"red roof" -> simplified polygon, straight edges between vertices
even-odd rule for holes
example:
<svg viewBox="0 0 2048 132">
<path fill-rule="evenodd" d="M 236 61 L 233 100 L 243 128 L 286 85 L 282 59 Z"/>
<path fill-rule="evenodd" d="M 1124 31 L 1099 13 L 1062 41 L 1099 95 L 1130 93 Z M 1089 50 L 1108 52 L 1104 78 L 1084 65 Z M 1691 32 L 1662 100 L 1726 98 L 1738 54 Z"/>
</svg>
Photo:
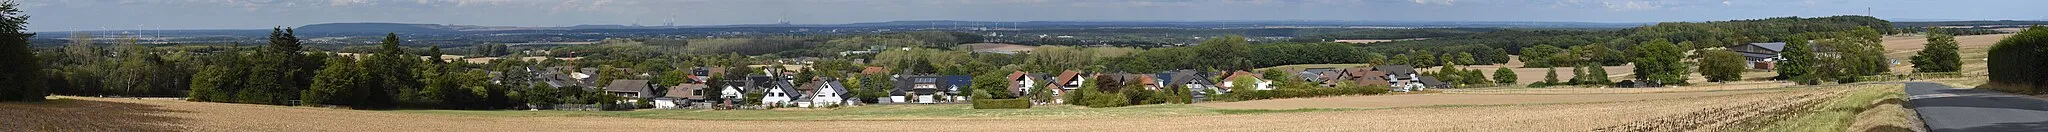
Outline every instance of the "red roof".
<svg viewBox="0 0 2048 132">
<path fill-rule="evenodd" d="M 1055 83 L 1055 85 L 1064 85 L 1068 82 L 1078 77 L 1079 77 L 1080 72 L 1071 70 L 1067 70 L 1056 76 L 1054 78 L 1052 83 Z"/>
<path fill-rule="evenodd" d="M 877 75 L 878 74 L 887 74 L 888 70 L 882 67 L 866 67 L 860 72 L 863 74 Z"/>
<path fill-rule="evenodd" d="M 1014 81 L 1017 80 L 1024 78 L 1028 73 L 1027 72 L 1019 71 L 1014 71 L 1013 73 L 1007 76 L 1008 80 Z"/>
</svg>

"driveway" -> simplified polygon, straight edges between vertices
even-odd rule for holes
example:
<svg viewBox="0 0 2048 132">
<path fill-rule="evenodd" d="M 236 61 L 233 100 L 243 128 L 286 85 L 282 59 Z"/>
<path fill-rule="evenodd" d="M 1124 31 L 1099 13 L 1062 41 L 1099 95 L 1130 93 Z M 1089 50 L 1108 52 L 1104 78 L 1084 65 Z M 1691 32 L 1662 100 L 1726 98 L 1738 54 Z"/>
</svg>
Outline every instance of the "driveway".
<svg viewBox="0 0 2048 132">
<path fill-rule="evenodd" d="M 1975 132 L 2016 131 L 2035 132 L 2048 131 L 2048 100 L 1994 91 L 1973 89 L 1955 89 L 1942 84 L 1919 82 L 1907 83 L 1906 92 L 1909 96 L 1908 107 L 1917 111 L 1929 131 L 1936 132 Z"/>
</svg>

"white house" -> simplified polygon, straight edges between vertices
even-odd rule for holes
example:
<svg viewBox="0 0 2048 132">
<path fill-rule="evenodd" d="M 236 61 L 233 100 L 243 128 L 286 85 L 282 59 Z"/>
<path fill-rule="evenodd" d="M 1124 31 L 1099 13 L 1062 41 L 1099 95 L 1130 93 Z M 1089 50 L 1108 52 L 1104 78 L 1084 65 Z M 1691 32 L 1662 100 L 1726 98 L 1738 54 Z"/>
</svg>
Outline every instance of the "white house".
<svg viewBox="0 0 2048 132">
<path fill-rule="evenodd" d="M 745 96 L 740 96 L 744 94 L 741 90 L 741 87 L 731 86 L 727 86 L 722 90 L 720 92 L 720 96 L 722 99 L 729 100 L 743 100 Z"/>
<path fill-rule="evenodd" d="M 1254 90 L 1273 90 L 1274 88 L 1270 86 L 1274 81 L 1258 78 L 1258 75 L 1245 71 L 1237 71 L 1226 77 L 1221 83 L 1221 87 L 1222 87 L 1228 90 L 1237 90 L 1243 88 L 1251 88 Z M 1238 79 L 1248 79 L 1253 80 L 1253 84 L 1245 84 L 1246 87 L 1237 87 L 1241 84 L 1236 84 Z"/>
<path fill-rule="evenodd" d="M 816 84 L 815 91 L 808 95 L 809 100 L 799 104 L 802 107 L 812 107 L 832 105 L 845 105 L 843 98 L 847 91 L 843 85 L 839 81 L 833 80 L 826 80 L 824 81 L 818 81 L 811 84 Z"/>
</svg>

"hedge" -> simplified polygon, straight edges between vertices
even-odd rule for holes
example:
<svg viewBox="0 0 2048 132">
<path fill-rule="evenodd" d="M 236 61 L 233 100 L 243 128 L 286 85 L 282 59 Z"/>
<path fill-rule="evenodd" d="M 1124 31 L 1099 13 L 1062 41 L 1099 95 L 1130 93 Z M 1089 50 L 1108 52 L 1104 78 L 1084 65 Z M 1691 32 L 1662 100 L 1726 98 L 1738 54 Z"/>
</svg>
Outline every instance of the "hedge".
<svg viewBox="0 0 2048 132">
<path fill-rule="evenodd" d="M 1987 65 L 1989 76 L 1989 82 L 1985 87 L 1996 90 L 2025 94 L 2038 94 L 2037 92 L 2044 91 L 2041 86 L 2048 83 L 2048 69 L 2041 69 L 2041 67 L 2048 64 L 2048 53 L 2044 53 L 2048 47 L 2048 28 L 2036 26 L 2002 40 L 1994 45 L 1989 49 Z"/>
<path fill-rule="evenodd" d="M 972 105 L 974 109 L 1027 109 L 1031 107 L 1031 101 L 1028 99 L 1018 98 L 1016 99 L 977 99 L 972 101 Z"/>
<path fill-rule="evenodd" d="M 1329 96 L 1348 95 L 1360 95 L 1381 94 L 1389 92 L 1387 87 L 1372 86 L 1370 87 L 1348 87 L 1326 88 L 1297 88 L 1266 90 L 1252 90 L 1234 91 L 1228 94 L 1234 99 L 1241 100 L 1253 100 L 1272 99 L 1295 98 Z"/>
</svg>

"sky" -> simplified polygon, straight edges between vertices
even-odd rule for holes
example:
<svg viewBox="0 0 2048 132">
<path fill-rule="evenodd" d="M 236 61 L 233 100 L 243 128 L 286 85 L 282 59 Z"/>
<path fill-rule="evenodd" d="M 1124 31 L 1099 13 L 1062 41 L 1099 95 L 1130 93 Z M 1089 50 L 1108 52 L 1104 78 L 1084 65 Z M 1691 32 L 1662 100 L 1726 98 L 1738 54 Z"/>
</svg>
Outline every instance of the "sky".
<svg viewBox="0 0 2048 132">
<path fill-rule="evenodd" d="M 15 0 L 30 19 L 29 31 L 217 29 L 261 29 L 278 26 L 293 27 L 320 23 L 379 22 L 540 27 L 607 24 L 622 25 L 698 25 L 765 24 L 786 21 L 797 24 L 831 24 L 912 20 L 1018 21 L 1210 21 L 1311 20 L 1430 21 L 1535 21 L 1558 22 L 1634 22 L 1711 21 L 1792 16 L 1870 15 L 1893 20 L 2048 20 L 2048 10 L 2031 9 L 2025 5 L 2048 5 L 2048 0 Z"/>
</svg>

